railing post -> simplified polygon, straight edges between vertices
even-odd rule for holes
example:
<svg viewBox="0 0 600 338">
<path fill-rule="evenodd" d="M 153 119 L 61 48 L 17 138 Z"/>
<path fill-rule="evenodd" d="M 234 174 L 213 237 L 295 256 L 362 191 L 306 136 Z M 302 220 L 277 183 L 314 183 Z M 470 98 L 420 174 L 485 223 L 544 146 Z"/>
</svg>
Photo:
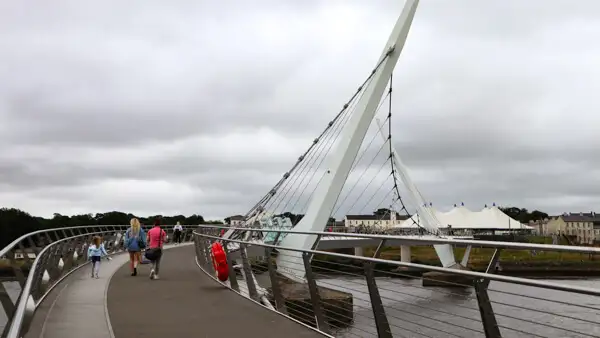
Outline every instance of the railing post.
<svg viewBox="0 0 600 338">
<path fill-rule="evenodd" d="M 378 337 L 390 338 L 393 337 L 387 317 L 379 292 L 375 279 L 374 272 L 374 267 L 375 263 L 371 262 L 364 262 L 364 270 L 372 309 L 377 330 L 378 333 Z"/>
<path fill-rule="evenodd" d="M 0 337 L 5 337 L 6 335 L 15 311 L 16 305 L 12 301 L 9 296 L 2 282 L 0 282 L 0 304 L 4 310 L 7 320 L 4 330 L 0 333 Z"/>
<path fill-rule="evenodd" d="M 320 296 L 316 282 L 312 271 L 311 262 L 312 254 L 303 251 L 302 256 L 304 265 L 306 278 L 310 294 L 314 313 L 318 329 L 323 332 L 328 333 L 329 329 L 325 319 L 324 313 Z"/>
<path fill-rule="evenodd" d="M 22 269 L 21 265 L 18 264 L 15 257 L 14 251 L 11 250 L 7 255 L 7 257 L 11 266 L 13 270 L 13 272 L 21 288 L 25 285 L 26 277 Z"/>
<path fill-rule="evenodd" d="M 490 261 L 486 270 L 486 273 L 492 273 L 495 271 L 495 267 L 497 264 L 499 260 L 501 252 L 501 249 L 496 249 L 494 252 L 493 256 L 491 257 Z M 491 280 L 488 279 L 481 281 L 487 290 L 488 285 L 489 286 L 490 281 Z"/>
<path fill-rule="evenodd" d="M 385 244 L 386 244 L 386 240 L 384 239 L 382 239 L 378 245 L 373 255 L 373 258 L 378 258 L 380 255 Z"/>
<path fill-rule="evenodd" d="M 316 238 L 314 243 L 312 247 L 312 250 L 317 250 L 319 244 L 321 239 L 322 239 L 322 235 L 317 235 L 317 238 Z"/>
<path fill-rule="evenodd" d="M 277 273 L 275 267 L 272 261 L 272 257 L 273 249 L 269 247 L 265 247 L 265 251 L 272 291 L 276 307 L 277 310 L 282 313 L 287 314 L 287 310 L 286 308 L 285 301 L 282 295 L 279 283 L 278 284 Z"/>
<path fill-rule="evenodd" d="M 248 259 L 246 248 L 246 244 L 240 244 L 240 254 L 242 261 L 242 268 L 247 285 L 250 298 L 254 300 L 258 301 L 258 294 L 252 273 L 251 266 Z"/>
<path fill-rule="evenodd" d="M 200 254 L 201 256 L 201 240 L 200 235 L 194 234 L 193 237 L 194 246 L 196 259 L 199 265 L 201 263 L 200 258 L 201 260 Z"/>
<path fill-rule="evenodd" d="M 239 292 L 239 287 L 234 267 L 231 258 L 228 247 L 229 242 L 227 242 L 223 241 L 223 247 L 228 265 L 229 277 L 230 287 L 236 291 Z"/>
<path fill-rule="evenodd" d="M 204 237 L 200 236 L 197 239 L 197 243 L 198 243 L 197 247 L 199 254 L 200 257 L 198 257 L 202 266 L 203 270 L 204 270 L 209 273 L 209 266 L 207 254 L 207 246 L 206 248 L 207 241 Z"/>
<path fill-rule="evenodd" d="M 474 281 L 474 286 L 482 322 L 486 338 L 502 338 L 497 322 L 487 290 L 490 282 L 490 279 L 479 279 Z M 496 249 L 492 257 L 486 270 L 486 273 L 490 273 L 497 263 L 499 259 L 501 250 L 500 249 Z"/>
</svg>

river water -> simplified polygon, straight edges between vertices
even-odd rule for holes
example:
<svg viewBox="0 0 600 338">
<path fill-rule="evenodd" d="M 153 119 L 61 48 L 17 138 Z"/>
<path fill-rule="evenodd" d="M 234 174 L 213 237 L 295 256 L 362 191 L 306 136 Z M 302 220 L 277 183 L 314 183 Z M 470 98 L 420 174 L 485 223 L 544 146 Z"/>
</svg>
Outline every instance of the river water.
<svg viewBox="0 0 600 338">
<path fill-rule="evenodd" d="M 600 315 L 600 298 L 545 289 L 493 282 L 489 285 L 489 294 L 503 337 L 600 337 Z M 472 288 L 466 289 L 422 287 L 420 280 L 407 280 L 379 278 L 377 282 L 390 327 L 395 337 L 484 337 L 477 301 Z M 377 337 L 376 331 L 366 285 L 363 281 L 355 278 L 336 278 L 319 280 L 320 285 L 353 294 L 354 322 L 350 328 L 334 330 L 335 336 L 360 337 Z M 554 282 L 577 286 L 600 288 L 600 280 L 562 280 Z"/>
<path fill-rule="evenodd" d="M 578 337 L 600 337 L 600 319 L 600 297 L 585 296 L 556 291 L 496 282 L 492 282 L 489 287 L 489 293 L 503 337 L 542 337 L 555 338 Z M 484 337 L 476 299 L 472 289 L 454 289 L 430 287 L 423 288 L 420 280 L 377 278 L 379 290 L 394 337 L 431 337 L 435 338 L 458 337 Z M 353 294 L 354 319 L 352 327 L 334 330 L 334 335 L 349 337 L 377 337 L 366 285 L 361 279 L 353 278 L 319 279 L 319 285 Z M 570 285 L 600 288 L 600 279 L 589 279 L 585 280 L 567 280 L 553 281 Z M 5 287 L 14 303 L 20 288 L 16 282 L 3 282 Z M 0 313 L 0 333 L 6 322 L 6 316 L 3 309 Z"/>
</svg>

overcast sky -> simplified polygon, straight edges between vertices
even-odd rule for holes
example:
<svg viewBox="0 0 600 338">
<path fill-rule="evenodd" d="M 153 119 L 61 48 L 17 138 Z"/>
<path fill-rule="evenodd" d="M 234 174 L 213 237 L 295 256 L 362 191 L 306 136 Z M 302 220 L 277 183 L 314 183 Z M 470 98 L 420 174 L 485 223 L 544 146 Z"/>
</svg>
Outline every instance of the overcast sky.
<svg viewBox="0 0 600 338">
<path fill-rule="evenodd" d="M 121 210 L 141 215 L 198 213 L 212 219 L 245 212 L 271 187 L 329 121 L 374 66 L 403 5 L 398 0 L 211 1 L 113 1 L 87 2 L 62 0 L 58 2 L 0 1 L 0 206 L 16 207 L 41 216 Z M 555 213 L 600 210 L 600 138 L 597 129 L 600 124 L 600 2 L 596 0 L 432 1 L 421 1 L 406 46 L 395 70 L 394 116 L 393 131 L 398 149 L 422 194 L 442 210 L 462 201 L 473 210 L 493 202 Z"/>
</svg>

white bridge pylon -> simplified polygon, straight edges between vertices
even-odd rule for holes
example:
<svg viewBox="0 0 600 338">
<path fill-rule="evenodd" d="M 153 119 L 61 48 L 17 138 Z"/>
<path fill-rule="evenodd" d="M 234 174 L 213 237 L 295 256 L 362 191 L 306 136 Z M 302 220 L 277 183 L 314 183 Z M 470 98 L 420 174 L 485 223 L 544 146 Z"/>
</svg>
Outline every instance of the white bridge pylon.
<svg viewBox="0 0 600 338">
<path fill-rule="evenodd" d="M 300 232 L 323 231 L 347 180 L 368 130 L 375 116 L 378 105 L 383 95 L 405 43 L 419 2 L 418 0 L 407 0 L 386 44 L 370 82 L 365 85 L 362 95 L 356 105 L 354 112 L 342 130 L 337 147 L 332 154 L 324 175 L 317 187 L 304 216 L 292 230 Z M 286 252 L 286 261 L 278 257 L 277 262 L 278 269 L 289 278 L 300 281 L 304 280 L 303 264 L 300 252 Z M 291 234 L 282 239 L 281 246 L 304 250 L 313 249 L 317 238 L 315 235 Z M 436 251 L 445 268 L 456 264 L 452 250 L 449 245 L 436 246 Z M 435 215 L 432 219 L 428 219 L 427 226 L 434 227 Z M 435 229 L 435 234 L 440 230 Z M 416 189 L 408 189 L 414 192 Z"/>
</svg>

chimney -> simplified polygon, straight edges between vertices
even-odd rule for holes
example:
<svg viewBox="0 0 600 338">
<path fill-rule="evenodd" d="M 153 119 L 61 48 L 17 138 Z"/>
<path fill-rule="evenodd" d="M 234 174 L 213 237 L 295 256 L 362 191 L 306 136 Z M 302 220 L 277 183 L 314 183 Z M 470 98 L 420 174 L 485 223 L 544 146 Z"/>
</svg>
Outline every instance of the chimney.
<svg viewBox="0 0 600 338">
<path fill-rule="evenodd" d="M 454 207 L 457 207 L 457 204 L 454 204 Z"/>
<path fill-rule="evenodd" d="M 583 212 L 580 212 L 580 216 L 583 216 Z"/>
</svg>

